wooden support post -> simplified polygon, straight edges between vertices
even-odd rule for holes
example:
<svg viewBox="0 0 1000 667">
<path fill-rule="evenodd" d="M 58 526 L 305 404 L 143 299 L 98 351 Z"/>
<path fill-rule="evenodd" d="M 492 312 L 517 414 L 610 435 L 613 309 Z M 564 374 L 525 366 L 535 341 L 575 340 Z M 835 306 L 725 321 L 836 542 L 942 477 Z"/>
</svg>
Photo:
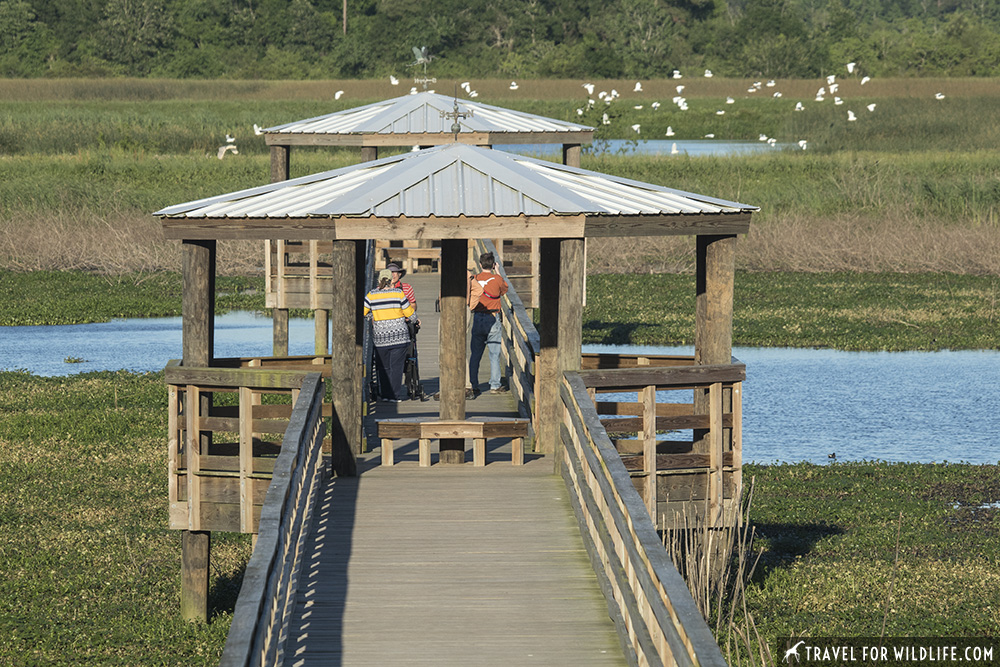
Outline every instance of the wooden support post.
<svg viewBox="0 0 1000 667">
<path fill-rule="evenodd" d="M 559 266 L 559 300 L 557 333 L 558 339 L 557 370 L 558 382 L 562 381 L 563 374 L 567 371 L 581 370 L 583 293 L 585 276 L 584 255 L 584 238 L 560 239 Z M 556 474 L 560 474 L 562 457 L 556 456 L 554 462 Z M 556 396 L 560 395 L 557 384 Z"/>
<path fill-rule="evenodd" d="M 581 145 L 577 144 L 563 144 L 563 164 L 569 166 L 577 168 L 581 168 Z"/>
<path fill-rule="evenodd" d="M 188 475 L 189 530 L 182 531 L 181 543 L 182 553 L 181 613 L 183 619 L 208 622 L 208 590 L 210 555 L 210 533 L 199 530 L 200 518 L 199 498 L 192 497 L 191 492 L 200 493 L 198 481 L 193 473 L 198 467 L 198 456 L 201 451 L 207 451 L 209 441 L 200 435 L 197 428 L 200 414 L 209 414 L 211 394 L 188 390 L 186 398 L 187 426 L 187 440 L 185 456 Z M 182 298 L 182 365 L 200 367 L 212 365 L 214 338 L 214 304 L 216 261 L 216 244 L 215 240 L 201 241 L 184 240 L 182 244 L 183 293 Z"/>
<path fill-rule="evenodd" d="M 718 526 L 722 518 L 723 504 L 723 469 L 722 388 L 721 383 L 713 383 L 709 389 L 709 402 L 710 426 L 708 439 L 709 443 L 709 482 L 708 487 L 709 503 L 709 525 Z"/>
<path fill-rule="evenodd" d="M 361 162 L 373 161 L 378 159 L 378 146 L 362 146 L 361 149 Z"/>
<path fill-rule="evenodd" d="M 646 475 L 644 498 L 646 507 L 654 526 L 657 526 L 657 471 L 656 448 L 656 389 L 655 384 L 644 388 L 641 393 L 641 398 L 643 406 L 643 469 Z"/>
<path fill-rule="evenodd" d="M 360 416 L 354 413 L 358 400 L 355 394 L 361 392 L 361 379 L 358 372 L 356 344 L 357 330 L 357 320 L 360 316 L 357 305 L 356 272 L 356 244 L 352 239 L 332 242 L 332 279 L 337 288 L 332 290 L 330 311 L 333 324 L 332 349 L 332 372 L 331 383 L 333 399 L 333 414 L 331 428 L 332 466 L 335 473 L 340 476 L 355 476 L 357 471 L 354 455 L 354 442 L 360 438 Z"/>
<path fill-rule="evenodd" d="M 355 364 L 354 369 L 356 386 L 359 388 L 354 394 L 349 417 L 344 423 L 354 424 L 350 430 L 346 432 L 351 450 L 355 457 L 360 455 L 365 444 L 365 437 L 363 431 L 363 420 L 364 412 L 362 384 L 364 375 L 364 365 L 368 362 L 364 358 L 364 336 L 365 320 L 360 315 L 364 298 L 367 291 L 366 279 L 367 261 L 366 255 L 367 241 L 357 240 L 355 244 L 355 310 L 358 314 L 355 318 L 355 329 L 354 350 Z"/>
<path fill-rule="evenodd" d="M 290 176 L 290 146 L 272 145 L 270 148 L 270 182 L 273 183 L 288 180 Z"/>
<path fill-rule="evenodd" d="M 327 309 L 318 309 L 314 310 L 315 330 L 314 334 L 315 342 L 314 353 L 318 356 L 329 354 L 330 344 L 329 333 L 330 335 L 329 315 L 330 311 Z"/>
<path fill-rule="evenodd" d="M 559 422 L 562 415 L 557 361 L 558 341 L 559 284 L 560 280 L 559 239 L 542 238 L 539 242 L 539 292 L 536 298 L 536 303 L 539 309 L 539 335 L 540 347 L 539 356 L 535 363 L 536 379 L 536 399 L 535 450 L 548 454 L 558 453 Z"/>
<path fill-rule="evenodd" d="M 464 420 L 466 415 L 465 396 L 465 368 L 468 364 L 466 353 L 466 320 L 468 313 L 466 298 L 467 275 L 466 270 L 467 240 L 461 239 L 442 240 L 440 290 L 440 341 L 439 358 L 440 380 L 440 420 Z M 465 439 L 445 438 L 440 440 L 440 462 L 460 464 L 465 462 Z"/>
</svg>

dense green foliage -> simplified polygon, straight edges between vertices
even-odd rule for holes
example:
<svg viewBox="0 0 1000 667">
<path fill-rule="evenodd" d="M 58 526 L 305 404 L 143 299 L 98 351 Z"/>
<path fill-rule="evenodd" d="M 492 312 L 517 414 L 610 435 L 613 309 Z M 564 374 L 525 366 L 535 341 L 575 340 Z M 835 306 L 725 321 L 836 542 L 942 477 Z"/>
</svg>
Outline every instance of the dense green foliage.
<svg viewBox="0 0 1000 667">
<path fill-rule="evenodd" d="M 847 61 L 858 62 L 859 71 L 875 76 L 919 75 L 978 76 L 1000 74 L 1000 5 L 980 0 L 631 0 L 608 4 L 590 0 L 436 1 L 364 0 L 221 1 L 215 0 L 102 0 L 53 3 L 40 0 L 0 0 L 0 76 L 130 76 L 258 78 L 354 78 L 401 74 L 414 57 L 411 48 L 424 45 L 436 56 L 427 69 L 434 76 L 585 77 L 649 77 L 669 75 L 673 69 L 709 69 L 726 76 L 811 77 L 842 70 Z"/>
<path fill-rule="evenodd" d="M 41 378 L 18 372 L 0 372 L 0 547 L 6 572 L 0 583 L 0 665 L 217 665 L 250 551 L 250 536 L 219 533 L 213 535 L 211 591 L 212 624 L 194 624 L 183 621 L 179 615 L 180 535 L 167 529 L 166 446 L 166 395 L 162 374 L 100 373 L 64 378 Z"/>
</svg>

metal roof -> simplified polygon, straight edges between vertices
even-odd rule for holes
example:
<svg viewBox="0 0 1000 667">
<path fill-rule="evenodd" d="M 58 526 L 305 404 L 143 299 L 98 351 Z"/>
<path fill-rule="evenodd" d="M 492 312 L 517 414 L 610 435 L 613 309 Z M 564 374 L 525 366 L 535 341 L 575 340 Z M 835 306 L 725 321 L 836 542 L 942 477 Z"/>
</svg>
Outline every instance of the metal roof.
<svg viewBox="0 0 1000 667">
<path fill-rule="evenodd" d="M 441 146 L 164 208 L 154 214 L 163 217 L 246 219 L 253 218 L 364 217 L 399 218 L 573 215 L 598 216 L 744 214 L 756 211 L 756 207 L 480 147 L 458 144 Z"/>
<path fill-rule="evenodd" d="M 284 135 L 437 134 L 454 135 L 452 128 L 455 119 L 453 115 L 456 105 L 460 114 L 472 114 L 457 119 L 463 133 L 519 134 L 524 133 L 592 133 L 594 128 L 582 125 L 428 92 L 420 92 L 364 106 L 266 128 L 262 131 L 267 135 Z"/>
</svg>

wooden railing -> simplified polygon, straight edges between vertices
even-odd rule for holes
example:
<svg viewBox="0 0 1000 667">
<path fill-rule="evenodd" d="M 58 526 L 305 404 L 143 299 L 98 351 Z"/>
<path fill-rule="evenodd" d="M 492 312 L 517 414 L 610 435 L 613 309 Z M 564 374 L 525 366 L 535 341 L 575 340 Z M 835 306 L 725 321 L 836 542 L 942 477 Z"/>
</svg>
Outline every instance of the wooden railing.
<svg viewBox="0 0 1000 667">
<path fill-rule="evenodd" d="M 322 475 L 321 444 L 325 430 L 322 409 L 324 387 L 321 375 L 314 373 L 304 378 L 282 443 L 261 513 L 259 536 L 244 576 L 221 662 L 224 667 L 283 664 L 284 644 L 288 635 L 288 622 L 295 603 L 295 594 L 305 542 Z"/>
<path fill-rule="evenodd" d="M 293 411 L 293 406 L 311 369 L 318 375 L 329 374 L 329 357 L 296 357 L 283 359 L 219 359 L 213 367 L 186 367 L 172 360 L 164 370 L 168 393 L 168 458 L 169 528 L 183 530 L 257 533 L 260 512 Z M 331 415 L 331 405 L 318 398 L 320 418 Z M 225 394 L 232 395 L 235 400 L 226 400 Z"/>
<path fill-rule="evenodd" d="M 675 515 L 708 514 L 702 518 L 710 525 L 731 524 L 739 519 L 738 502 L 741 480 L 742 434 L 742 382 L 745 378 L 745 365 L 734 357 L 729 365 L 695 365 L 693 357 L 590 354 L 582 358 L 583 369 L 579 374 L 592 398 L 604 429 L 615 436 L 610 440 L 631 475 L 651 518 L 661 527 L 675 526 Z M 677 431 L 691 431 L 689 439 L 677 439 Z M 673 434 L 674 439 L 664 439 L 664 434 Z"/>
<path fill-rule="evenodd" d="M 679 665 L 722 666 L 726 664 L 719 648 L 693 600 L 686 584 L 670 560 L 628 472 L 606 433 L 581 373 L 566 372 L 561 390 L 566 419 L 561 426 L 562 447 L 557 450 L 563 458 L 561 468 L 590 558 L 605 596 L 627 659 L 633 665 Z"/>
</svg>

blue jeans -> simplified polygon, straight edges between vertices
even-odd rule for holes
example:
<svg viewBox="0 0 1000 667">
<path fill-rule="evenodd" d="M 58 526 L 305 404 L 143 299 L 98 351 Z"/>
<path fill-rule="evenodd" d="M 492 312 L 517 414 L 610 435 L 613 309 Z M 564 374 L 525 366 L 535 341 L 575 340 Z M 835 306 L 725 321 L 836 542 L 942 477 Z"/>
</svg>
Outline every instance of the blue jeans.
<svg viewBox="0 0 1000 667">
<path fill-rule="evenodd" d="M 500 361 L 502 338 L 502 325 L 500 313 L 473 312 L 473 316 L 469 366 L 470 380 L 473 388 L 478 388 L 479 382 L 479 367 L 484 350 L 488 348 L 490 364 L 490 389 L 500 389 L 501 377 L 501 368 Z"/>
</svg>

